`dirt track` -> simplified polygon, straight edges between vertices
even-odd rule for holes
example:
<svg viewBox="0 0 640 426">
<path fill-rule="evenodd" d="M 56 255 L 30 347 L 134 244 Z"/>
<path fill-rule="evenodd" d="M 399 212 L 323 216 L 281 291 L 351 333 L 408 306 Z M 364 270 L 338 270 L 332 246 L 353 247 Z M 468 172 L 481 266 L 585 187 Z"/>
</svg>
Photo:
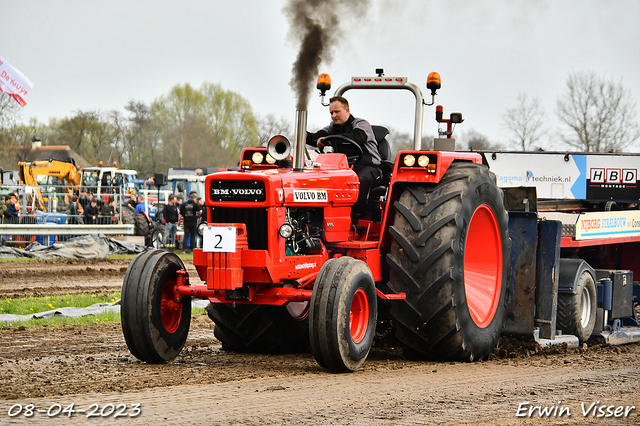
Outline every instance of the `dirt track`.
<svg viewBox="0 0 640 426">
<path fill-rule="evenodd" d="M 117 292 L 121 290 L 123 278 L 129 264 L 129 260 L 67 259 L 52 261 L 39 261 L 3 263 L 0 267 L 0 298 L 14 298 L 34 296 L 44 296 L 81 293 L 92 294 L 111 292 Z M 196 276 L 195 268 L 191 265 L 186 265 L 191 276 Z"/>
<path fill-rule="evenodd" d="M 375 348 L 361 371 L 351 374 L 330 374 L 319 368 L 310 354 L 268 356 L 227 353 L 213 337 L 213 325 L 206 315 L 193 318 L 189 339 L 181 355 L 171 363 L 157 366 L 141 363 L 129 354 L 119 325 L 98 325 L 31 329 L 6 327 L 0 331 L 0 424 L 75 424 L 115 422 L 114 414 L 103 420 L 87 419 L 87 413 L 76 413 L 71 417 L 48 417 L 46 410 L 75 404 L 75 410 L 88 409 L 95 403 L 108 415 L 112 403 L 126 414 L 135 413 L 134 404 L 140 404 L 141 414 L 125 422 L 140 424 L 346 424 L 357 425 L 380 424 L 640 424 L 640 345 L 617 347 L 594 346 L 555 354 L 523 349 L 515 351 L 507 344 L 489 361 L 469 364 L 412 362 L 403 358 L 399 350 Z M 53 293 L 118 291 L 128 262 L 119 261 L 60 263 L 9 264 L 0 274 L 0 297 Z M 587 408 L 598 401 L 599 405 L 634 406 L 625 417 L 600 418 L 582 415 L 581 402 Z M 532 405 L 564 412 L 563 416 L 540 416 L 536 410 L 531 417 L 516 417 L 519 407 L 527 416 Z M 45 411 L 28 418 L 23 415 L 27 403 Z M 23 413 L 9 418 L 9 408 L 18 409 L 22 403 Z"/>
</svg>

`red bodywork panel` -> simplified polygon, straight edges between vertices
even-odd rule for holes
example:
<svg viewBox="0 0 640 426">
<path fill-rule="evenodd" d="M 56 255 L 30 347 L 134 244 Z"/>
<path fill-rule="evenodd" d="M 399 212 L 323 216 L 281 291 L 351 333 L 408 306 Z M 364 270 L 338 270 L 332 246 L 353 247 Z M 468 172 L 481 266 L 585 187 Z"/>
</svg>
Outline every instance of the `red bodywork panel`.
<svg viewBox="0 0 640 426">
<path fill-rule="evenodd" d="M 206 203 L 212 213 L 216 208 L 233 209 L 266 209 L 266 246 L 262 249 L 251 249 L 247 243 L 247 226 L 239 222 L 209 223 L 218 226 L 235 226 L 237 232 L 236 253 L 217 253 L 205 252 L 200 249 L 194 250 L 194 264 L 201 280 L 206 281 L 206 288 L 217 293 L 207 295 L 212 301 L 225 302 L 224 291 L 240 289 L 246 283 L 252 283 L 249 295 L 253 303 L 280 304 L 300 295 L 283 290 L 277 294 L 267 290 L 267 286 L 290 284 L 301 286 L 311 285 L 321 267 L 330 257 L 325 246 L 312 254 L 291 256 L 285 254 L 285 239 L 279 235 L 278 230 L 286 221 L 286 206 L 301 208 L 323 208 L 324 243 L 348 240 L 351 222 L 350 211 L 358 196 L 359 184 L 356 173 L 349 169 L 344 154 L 323 154 L 318 156 L 313 166 L 305 168 L 304 172 L 296 172 L 291 169 L 273 168 L 264 168 L 217 173 L 205 179 Z M 250 193 L 241 188 L 245 184 L 252 189 L 252 194 L 244 196 L 241 192 Z"/>
<path fill-rule="evenodd" d="M 393 202 L 399 198 L 399 188 L 403 182 L 425 183 L 436 184 L 440 181 L 453 162 L 469 162 L 482 164 L 482 158 L 480 154 L 469 152 L 426 151 L 401 151 L 397 155 L 392 173 L 392 177 L 386 203 L 387 208 L 383 210 L 381 225 L 381 252 L 385 252 L 390 243 L 388 232 L 386 232 L 390 225 L 389 221 L 393 218 L 388 216 L 393 213 Z M 416 156 L 427 155 L 432 159 L 430 163 L 436 165 L 435 170 L 431 171 L 421 167 L 405 167 L 402 161 L 403 157 L 408 154 L 412 154 Z"/>
<path fill-rule="evenodd" d="M 206 286 L 184 286 L 179 293 L 208 298 L 215 303 L 232 303 L 282 304 L 288 301 L 310 300 L 314 281 L 322 265 L 331 257 L 349 256 L 366 262 L 376 282 L 383 280 L 381 257 L 381 243 L 389 208 L 397 196 L 394 192 L 395 185 L 402 182 L 437 183 L 453 161 L 481 162 L 481 156 L 471 153 L 408 151 L 399 154 L 398 159 L 404 154 L 429 155 L 436 167 L 429 170 L 422 167 L 398 167 L 397 160 L 381 224 L 362 220 L 367 230 L 366 235 L 357 237 L 351 229 L 351 207 L 357 200 L 359 188 L 357 176 L 348 166 L 343 154 L 321 154 L 303 171 L 294 171 L 290 168 L 250 167 L 240 171 L 222 172 L 207 176 L 205 183 L 206 201 L 210 214 L 210 225 L 236 227 L 236 251 L 232 253 L 205 252 L 200 249 L 195 249 L 193 261 L 201 280 L 206 282 Z M 305 255 L 290 255 L 285 252 L 285 239 L 279 235 L 278 229 L 285 223 L 288 208 L 322 209 L 322 248 Z M 240 216 L 248 211 L 258 211 L 264 215 L 264 227 L 249 226 L 240 221 Z M 263 247 L 251 247 L 252 233 L 264 233 Z M 226 221 L 213 223 L 217 208 L 230 212 Z M 229 297 L 229 292 L 244 291 L 242 300 Z M 402 294 L 388 298 L 404 298 Z"/>
</svg>

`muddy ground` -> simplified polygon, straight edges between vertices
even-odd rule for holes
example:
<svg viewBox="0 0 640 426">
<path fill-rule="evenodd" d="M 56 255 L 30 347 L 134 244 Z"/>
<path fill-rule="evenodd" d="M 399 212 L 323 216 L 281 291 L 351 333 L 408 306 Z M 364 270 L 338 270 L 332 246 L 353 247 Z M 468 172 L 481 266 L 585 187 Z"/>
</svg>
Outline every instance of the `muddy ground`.
<svg viewBox="0 0 640 426">
<path fill-rule="evenodd" d="M 128 352 L 119 324 L 36 328 L 0 327 L 0 424 L 105 424 L 119 420 L 137 424 L 256 424 L 331 425 L 412 424 L 640 424 L 640 345 L 609 347 L 594 342 L 585 348 L 542 350 L 533 345 L 505 339 L 490 361 L 471 363 L 413 362 L 403 358 L 400 350 L 392 347 L 373 349 L 363 369 L 351 374 L 331 374 L 319 368 L 310 354 L 282 355 L 251 355 L 226 352 L 213 336 L 213 325 L 205 314 L 193 318 L 188 341 L 181 355 L 169 364 L 152 365 L 139 362 Z M 0 298 L 84 292 L 119 291 L 128 261 L 91 261 L 10 263 L 0 265 Z M 71 405 L 76 410 L 71 416 L 54 413 Z M 25 416 L 29 403 L 34 405 L 32 417 Z M 603 417 L 598 417 L 601 405 Z"/>
</svg>

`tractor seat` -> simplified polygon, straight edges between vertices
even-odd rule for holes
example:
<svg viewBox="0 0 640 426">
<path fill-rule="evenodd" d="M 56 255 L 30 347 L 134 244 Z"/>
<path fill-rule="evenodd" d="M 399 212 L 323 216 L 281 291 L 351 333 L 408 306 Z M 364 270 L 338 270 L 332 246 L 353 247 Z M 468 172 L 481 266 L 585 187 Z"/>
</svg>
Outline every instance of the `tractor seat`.
<svg viewBox="0 0 640 426">
<path fill-rule="evenodd" d="M 391 150 L 390 145 L 386 137 L 389 133 L 388 129 L 382 126 L 374 125 L 372 127 L 378 145 L 378 149 L 381 159 L 382 178 L 374 183 L 369 193 L 368 204 L 372 206 L 377 205 L 380 198 L 386 194 L 390 181 L 394 163 Z"/>
<path fill-rule="evenodd" d="M 376 141 L 378 145 L 378 151 L 381 157 L 383 164 L 386 162 L 393 166 L 392 154 L 389 142 L 387 141 L 386 137 L 389 133 L 388 129 L 382 126 L 377 125 L 373 125 L 372 127 Z"/>
<path fill-rule="evenodd" d="M 390 145 L 386 137 L 389 133 L 388 129 L 382 126 L 374 125 L 372 128 L 378 145 L 378 149 L 381 159 L 381 167 L 383 174 L 382 180 L 379 185 L 387 187 L 390 181 L 392 171 L 394 163 L 391 150 Z"/>
</svg>

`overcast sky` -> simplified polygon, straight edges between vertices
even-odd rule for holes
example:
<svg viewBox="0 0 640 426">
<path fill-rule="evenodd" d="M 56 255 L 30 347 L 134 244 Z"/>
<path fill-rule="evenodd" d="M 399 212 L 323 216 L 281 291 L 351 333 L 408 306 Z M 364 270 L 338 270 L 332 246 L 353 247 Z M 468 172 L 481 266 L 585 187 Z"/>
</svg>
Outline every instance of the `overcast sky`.
<svg viewBox="0 0 640 426">
<path fill-rule="evenodd" d="M 71 117 L 75 110 L 121 110 L 131 99 L 150 103 L 176 85 L 188 83 L 197 88 L 204 82 L 213 82 L 246 98 L 260 117 L 270 114 L 294 121 L 296 98 L 290 87 L 291 69 L 300 45 L 287 37 L 290 24 L 282 11 L 286 0 L 183 0 L 111 0 L 107 1 L 67 0 L 0 0 L 0 55 L 35 84 L 23 111 L 22 122 L 34 117 L 45 123 L 51 118 Z M 443 83 L 435 102 L 444 106 L 446 116 L 453 111 L 462 111 L 465 122 L 457 127 L 456 134 L 473 129 L 496 142 L 506 144 L 508 132 L 502 127 L 505 110 L 515 106 L 518 92 L 540 98 L 552 131 L 563 129 L 555 114 L 557 97 L 565 92 L 567 76 L 574 71 L 591 71 L 608 78 L 621 79 L 636 101 L 640 98 L 640 0 L 597 1 L 593 0 L 494 0 L 488 1 L 370 0 L 370 7 L 354 19 L 342 19 L 344 35 L 333 51 L 334 60 L 320 68 L 331 75 L 334 90 L 355 75 L 373 75 L 376 67 L 383 67 L 387 76 L 406 76 L 426 93 L 426 75 L 433 70 L 440 73 Z M 357 90 L 347 92 L 353 115 L 406 132 L 413 132 L 414 101 L 410 92 L 375 92 L 375 97 Z M 315 89 L 309 104 L 309 130 L 329 123 L 328 109 L 321 107 Z M 437 134 L 433 107 L 425 107 L 424 134 Z M 559 148 L 555 135 L 552 148 Z"/>
</svg>

